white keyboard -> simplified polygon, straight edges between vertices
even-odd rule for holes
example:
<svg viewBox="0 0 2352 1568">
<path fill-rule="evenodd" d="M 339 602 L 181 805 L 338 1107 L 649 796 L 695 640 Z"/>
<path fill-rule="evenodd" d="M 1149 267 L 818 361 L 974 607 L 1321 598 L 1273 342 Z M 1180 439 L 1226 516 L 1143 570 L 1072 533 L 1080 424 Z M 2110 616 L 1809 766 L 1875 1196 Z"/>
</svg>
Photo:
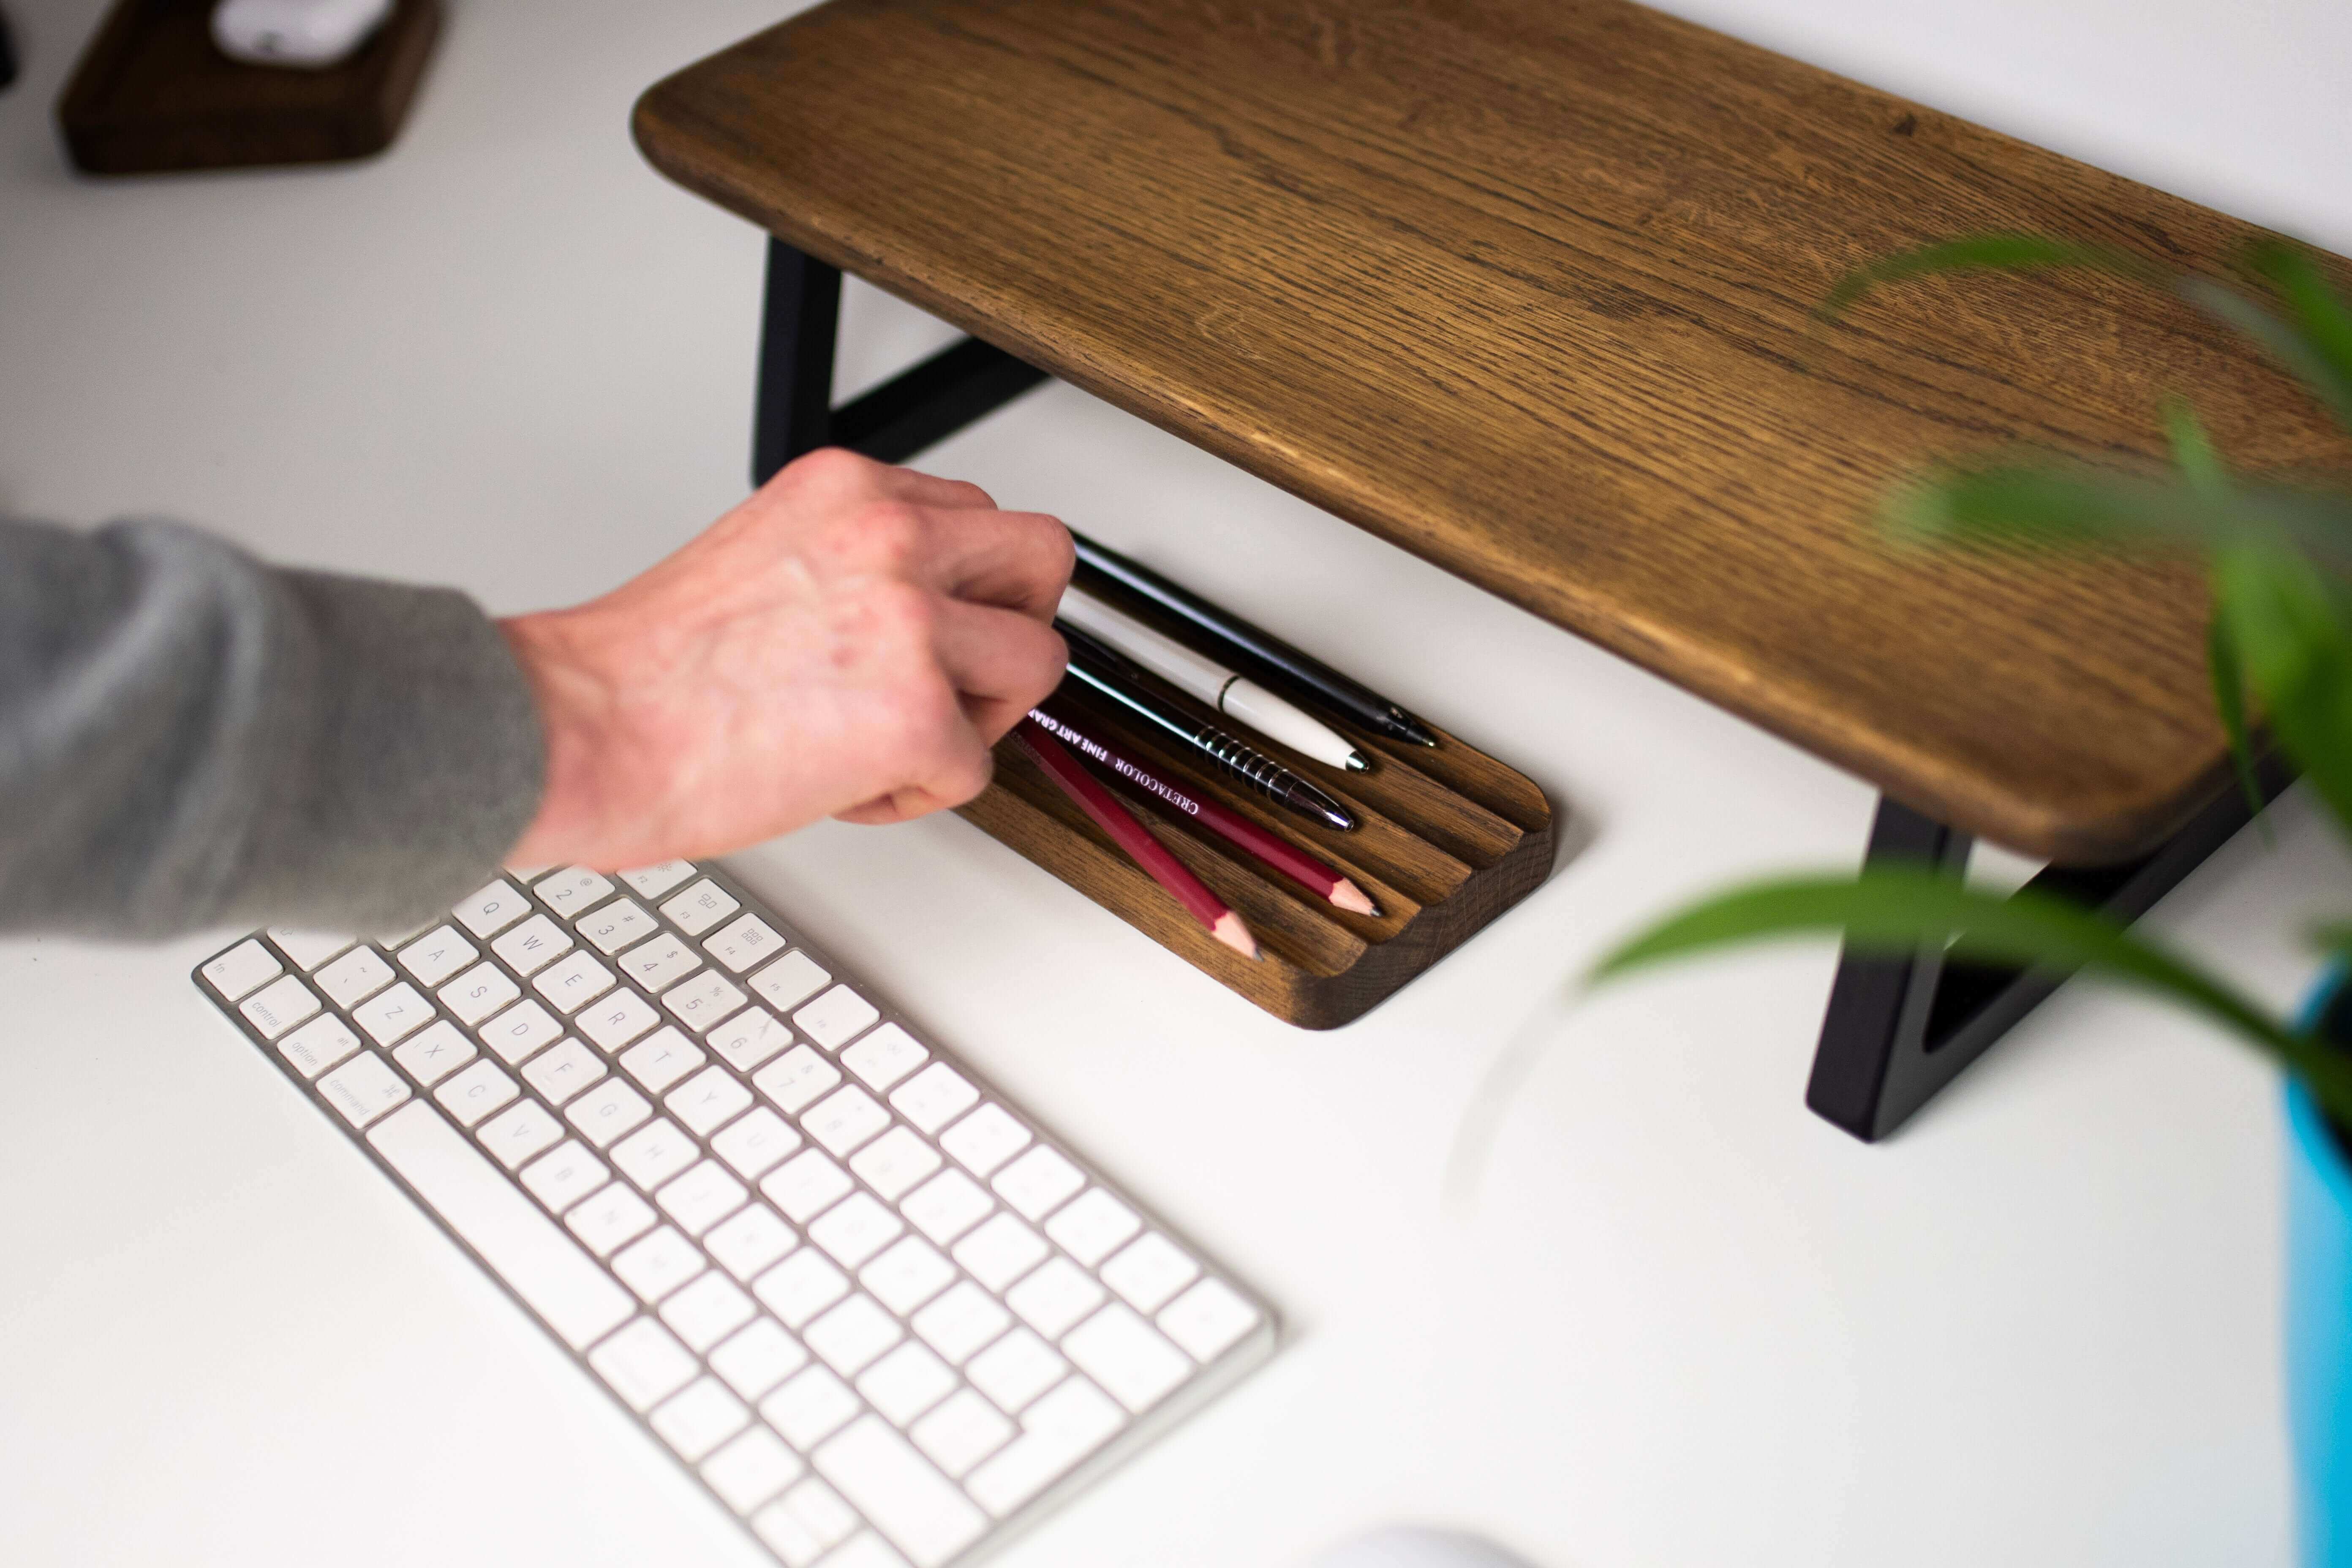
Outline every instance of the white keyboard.
<svg viewBox="0 0 2352 1568">
<path fill-rule="evenodd" d="M 1264 1302 L 905 1023 L 721 871 L 680 861 L 607 878 L 583 868 L 498 879 L 424 931 L 383 944 L 278 929 L 243 940 L 196 969 L 201 987 L 791 1568 L 934 1568 L 979 1557 L 1271 1352 L 1276 1321 Z"/>
</svg>

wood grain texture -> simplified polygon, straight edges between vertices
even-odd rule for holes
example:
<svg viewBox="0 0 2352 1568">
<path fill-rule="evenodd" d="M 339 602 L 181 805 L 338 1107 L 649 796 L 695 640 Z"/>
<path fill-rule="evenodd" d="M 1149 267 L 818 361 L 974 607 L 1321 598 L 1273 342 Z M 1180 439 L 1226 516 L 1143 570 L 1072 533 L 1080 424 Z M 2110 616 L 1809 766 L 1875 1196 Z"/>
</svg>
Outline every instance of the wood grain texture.
<svg viewBox="0 0 2352 1568">
<path fill-rule="evenodd" d="M 207 23 L 216 0 L 121 0 L 93 37 L 58 104 L 59 127 L 75 166 L 91 174 L 129 174 L 352 160 L 381 153 L 394 140 L 415 94 L 441 26 L 440 0 L 399 0 L 382 29 L 344 63 L 320 71 L 255 65 L 230 59 L 211 40 Z"/>
<path fill-rule="evenodd" d="M 1244 959 L 1217 942 L 1069 800 L 1026 753 L 1009 741 L 996 749 L 997 774 L 985 793 L 960 810 L 968 819 L 1265 1010 L 1301 1026 L 1321 1030 L 1350 1022 L 1421 973 L 1543 882 L 1554 858 L 1552 809 L 1532 782 L 1449 736 L 1436 751 L 1402 747 L 1349 729 L 1350 739 L 1379 760 L 1371 773 L 1349 773 L 1286 754 L 1286 760 L 1355 810 L 1360 826 L 1344 834 L 1315 826 L 1141 733 L 1085 691 L 1067 688 L 1060 696 L 1166 777 L 1234 810 L 1337 867 L 1372 896 L 1382 913 L 1371 918 L 1336 909 L 1108 772 L 1096 770 L 1156 837 L 1249 923 L 1262 948 L 1259 961 Z"/>
<path fill-rule="evenodd" d="M 2189 568 L 1969 557 L 1895 549 L 1869 521 L 1885 488 L 1930 457 L 2029 443 L 2125 464 L 2156 458 L 2160 396 L 2190 390 L 2224 447 L 2241 465 L 2309 464 L 2338 456 L 2318 411 L 2226 334 L 2168 300 L 2085 276 L 1948 280 L 1912 287 L 1826 329 L 1811 314 L 1832 279 L 1884 250 L 1981 228 L 2042 230 L 2126 247 L 2173 266 L 2219 267 L 2252 231 L 2206 209 L 1621 0 L 1383 0 L 1247 4 L 1180 0 L 836 0 L 656 85 L 636 110 L 639 143 L 661 170 L 809 251 L 1846 766 L 1917 808 L 2020 849 L 2078 862 L 2141 852 L 2221 785 L 2223 751 L 2201 665 L 2202 587 Z M 1402 637 L 1412 635 L 1411 605 L 1383 605 Z"/>
</svg>

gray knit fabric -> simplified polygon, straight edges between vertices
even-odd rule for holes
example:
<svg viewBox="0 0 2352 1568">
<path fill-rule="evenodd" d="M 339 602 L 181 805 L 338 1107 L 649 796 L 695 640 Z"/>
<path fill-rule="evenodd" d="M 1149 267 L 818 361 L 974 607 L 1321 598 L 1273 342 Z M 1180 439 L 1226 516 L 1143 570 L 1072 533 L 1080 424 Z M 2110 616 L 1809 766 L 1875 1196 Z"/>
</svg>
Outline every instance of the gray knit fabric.
<svg viewBox="0 0 2352 1568">
<path fill-rule="evenodd" d="M 170 523 L 123 522 L 89 533 L 0 519 L 0 929 L 150 937 L 215 926 L 272 923 L 366 932 L 395 931 L 447 906 L 487 880 L 533 816 L 544 779 L 543 742 L 529 690 L 501 634 L 462 594 L 269 568 L 216 538 Z"/>
</svg>

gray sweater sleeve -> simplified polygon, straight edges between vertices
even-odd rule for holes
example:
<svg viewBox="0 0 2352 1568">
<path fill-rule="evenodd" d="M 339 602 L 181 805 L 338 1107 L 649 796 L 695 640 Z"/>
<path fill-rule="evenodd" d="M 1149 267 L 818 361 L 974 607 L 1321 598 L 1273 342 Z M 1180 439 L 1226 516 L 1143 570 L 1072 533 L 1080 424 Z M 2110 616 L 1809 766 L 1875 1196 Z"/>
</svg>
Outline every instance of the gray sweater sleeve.
<svg viewBox="0 0 2352 1568">
<path fill-rule="evenodd" d="M 525 679 L 497 627 L 462 594 L 270 568 L 213 537 L 170 523 L 123 523 L 88 534 L 0 519 L 0 929 L 151 937 L 205 927 L 268 922 L 371 932 L 396 930 L 446 907 L 488 879 L 534 814 L 544 777 L 543 741 Z"/>
</svg>

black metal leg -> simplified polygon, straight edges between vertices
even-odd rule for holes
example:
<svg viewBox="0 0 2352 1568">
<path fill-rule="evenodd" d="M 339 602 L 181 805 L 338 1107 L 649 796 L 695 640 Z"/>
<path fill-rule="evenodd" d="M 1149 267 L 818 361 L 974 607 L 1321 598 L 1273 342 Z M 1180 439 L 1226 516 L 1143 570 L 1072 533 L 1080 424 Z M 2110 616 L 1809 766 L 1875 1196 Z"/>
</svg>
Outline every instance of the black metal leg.
<svg viewBox="0 0 2352 1568">
<path fill-rule="evenodd" d="M 2064 981 L 2066 973 L 1948 962 L 1939 949 L 1902 958 L 1845 954 L 1833 984 L 1807 1095 L 1809 1108 L 1859 1138 L 1873 1142 L 1891 1133 Z M 2028 885 L 2128 921 L 2137 919 L 2252 818 L 2244 793 L 2231 787 L 2157 851 L 2141 861 L 2100 868 L 2048 868 Z M 1865 859 L 1872 864 L 1906 859 L 1963 872 L 1970 844 L 1968 837 L 1889 799 L 1881 799 Z M 2281 759 L 2272 755 L 2257 768 L 2258 793 L 2266 804 L 2283 791 L 2294 774 Z"/>
<path fill-rule="evenodd" d="M 977 339 L 967 338 L 836 409 L 831 395 L 841 284 L 840 271 L 771 237 L 755 412 L 752 477 L 757 486 L 794 458 L 829 444 L 844 446 L 887 462 L 903 461 L 1047 379 L 1045 374 Z"/>
</svg>

